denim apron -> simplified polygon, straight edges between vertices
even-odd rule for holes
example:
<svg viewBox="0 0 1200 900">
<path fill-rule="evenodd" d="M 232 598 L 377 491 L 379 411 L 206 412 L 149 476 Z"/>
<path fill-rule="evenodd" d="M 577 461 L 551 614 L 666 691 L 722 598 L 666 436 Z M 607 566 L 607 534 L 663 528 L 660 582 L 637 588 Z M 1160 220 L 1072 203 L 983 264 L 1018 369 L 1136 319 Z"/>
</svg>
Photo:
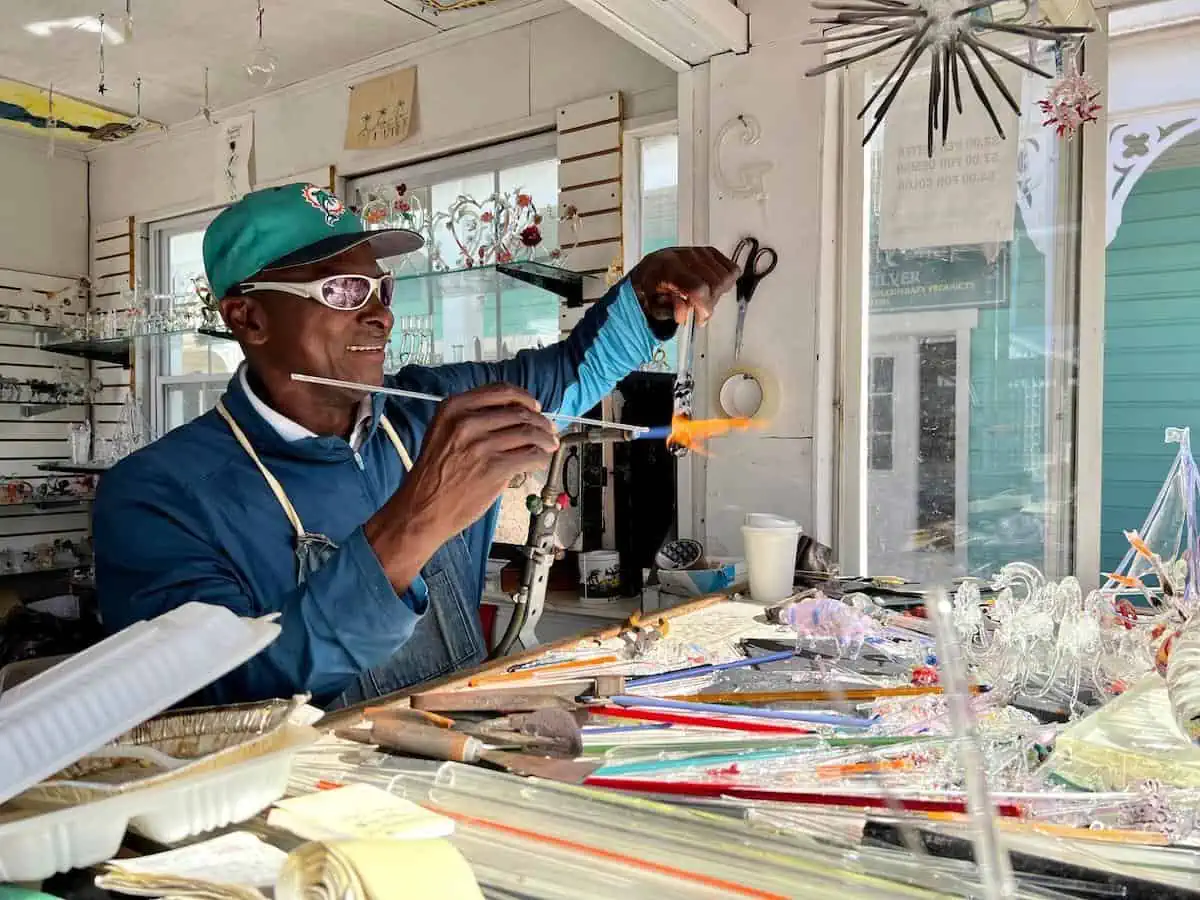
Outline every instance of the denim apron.
<svg viewBox="0 0 1200 900">
<path fill-rule="evenodd" d="M 410 638 L 388 661 L 359 675 L 351 686 L 325 708 L 334 709 L 372 699 L 483 661 L 486 650 L 476 604 L 467 597 L 465 587 L 477 567 L 460 533 L 437 550 L 421 571 L 428 590 L 428 608 L 418 621 Z M 258 468 L 296 532 L 297 583 L 303 585 L 310 574 L 319 569 L 337 549 L 336 543 L 323 534 L 307 532 L 281 484 L 261 461 L 247 437 L 222 402 L 218 402 L 217 411 L 227 423 L 241 446 Z M 387 417 L 380 415 L 379 425 L 391 441 L 407 472 L 412 469 L 412 460 Z"/>
</svg>

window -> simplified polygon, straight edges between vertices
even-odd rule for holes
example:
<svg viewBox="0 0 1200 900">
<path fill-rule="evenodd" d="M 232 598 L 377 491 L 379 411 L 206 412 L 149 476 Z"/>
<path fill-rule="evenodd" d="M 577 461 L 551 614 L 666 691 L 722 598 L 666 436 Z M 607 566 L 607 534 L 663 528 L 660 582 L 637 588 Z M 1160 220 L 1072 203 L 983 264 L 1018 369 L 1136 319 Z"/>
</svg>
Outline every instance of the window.
<svg viewBox="0 0 1200 900">
<path fill-rule="evenodd" d="M 868 444 L 869 453 L 868 461 L 869 469 L 883 471 L 891 470 L 893 466 L 893 416 L 894 412 L 893 391 L 895 358 L 890 356 L 877 356 L 871 359 L 871 368 L 868 404 L 869 425 Z"/>
<path fill-rule="evenodd" d="M 854 500 L 840 511 L 842 564 L 852 569 L 941 583 L 962 575 L 987 576 L 1014 559 L 1030 562 L 1056 578 L 1070 573 L 1073 553 L 1075 359 L 1078 223 L 1077 143 L 1046 141 L 1036 107 L 1045 86 L 1012 67 L 1000 69 L 1028 114 L 1003 121 L 1009 140 L 1000 140 L 979 104 L 953 120 L 949 145 L 928 155 L 926 141 L 927 76 L 915 69 L 864 151 L 857 112 L 871 91 L 870 74 L 848 81 L 844 178 L 862 188 L 862 205 L 847 215 L 846 316 L 856 324 L 847 332 L 843 390 L 855 405 L 842 438 L 843 492 Z M 889 71 L 894 59 L 873 75 Z"/>
<path fill-rule="evenodd" d="M 560 340 L 559 299 L 551 293 L 504 278 L 482 278 L 475 272 L 431 278 L 423 277 L 440 268 L 462 269 L 465 254 L 474 258 L 495 220 L 487 221 L 487 198 L 495 194 L 527 194 L 539 212 L 546 211 L 540 227 L 543 248 L 555 248 L 560 243 L 557 224 L 558 166 L 552 139 L 539 138 L 463 155 L 451 161 L 410 167 L 354 180 L 348 187 L 350 202 L 361 209 L 386 198 L 396 211 L 403 196 L 409 218 L 394 215 L 376 226 L 402 225 L 426 231 L 432 215 L 454 211 L 453 221 L 445 220 L 432 230 L 433 246 L 396 262 L 392 269 L 399 279 L 393 307 L 398 321 L 392 337 L 393 359 L 400 365 L 416 342 L 405 333 L 431 328 L 434 362 L 487 361 L 513 357 L 518 351 L 547 345 Z"/>
<path fill-rule="evenodd" d="M 154 354 L 149 361 L 150 377 L 149 419 L 154 433 L 161 434 L 187 422 L 212 408 L 220 397 L 242 358 L 240 347 L 231 341 L 189 334 L 174 336 L 154 345 Z M 216 213 L 207 213 L 155 224 L 151 231 L 154 270 L 152 274 L 154 293 L 162 297 L 189 298 L 193 295 L 193 279 L 204 275 L 202 244 L 204 230 Z M 163 298 L 160 303 L 172 302 Z"/>
<path fill-rule="evenodd" d="M 678 245 L 678 217 L 679 149 L 676 123 L 671 122 L 646 129 L 629 129 L 625 135 L 626 170 L 624 174 L 626 198 L 625 236 L 626 242 L 626 272 L 648 253 Z M 658 364 L 673 372 L 677 367 L 676 340 L 672 339 L 664 348 L 666 357 Z"/>
</svg>

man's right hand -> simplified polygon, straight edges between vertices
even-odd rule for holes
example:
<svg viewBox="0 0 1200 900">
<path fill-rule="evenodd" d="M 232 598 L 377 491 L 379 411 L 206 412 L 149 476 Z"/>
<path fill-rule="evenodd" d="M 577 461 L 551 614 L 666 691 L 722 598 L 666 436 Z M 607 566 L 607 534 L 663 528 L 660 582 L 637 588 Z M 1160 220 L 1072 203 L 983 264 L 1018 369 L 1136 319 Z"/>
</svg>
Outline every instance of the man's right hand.
<svg viewBox="0 0 1200 900">
<path fill-rule="evenodd" d="M 441 545 L 479 519 L 496 500 L 514 475 L 545 467 L 559 442 L 554 426 L 540 411 L 537 401 L 523 389 L 507 384 L 492 384 L 447 399 L 439 407 L 424 438 L 420 454 L 396 493 L 364 526 L 364 533 L 381 561 L 391 583 L 400 592 L 407 589 L 426 562 Z"/>
</svg>

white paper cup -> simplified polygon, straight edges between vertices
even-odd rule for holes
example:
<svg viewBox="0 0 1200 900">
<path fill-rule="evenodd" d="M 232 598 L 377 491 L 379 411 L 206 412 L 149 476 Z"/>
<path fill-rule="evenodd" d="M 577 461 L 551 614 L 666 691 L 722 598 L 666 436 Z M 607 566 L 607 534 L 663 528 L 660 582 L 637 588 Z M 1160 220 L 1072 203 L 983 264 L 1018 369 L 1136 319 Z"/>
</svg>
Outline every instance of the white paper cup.
<svg viewBox="0 0 1200 900">
<path fill-rule="evenodd" d="M 751 597 L 756 603 L 768 604 L 785 600 L 793 594 L 795 560 L 801 528 L 797 525 L 790 526 L 777 525 L 767 528 L 746 526 L 742 527 L 745 555 L 747 561 Z"/>
<path fill-rule="evenodd" d="M 744 525 L 753 528 L 795 528 L 799 527 L 798 523 L 794 520 L 772 514 L 760 513 L 750 513 L 746 515 Z"/>
</svg>

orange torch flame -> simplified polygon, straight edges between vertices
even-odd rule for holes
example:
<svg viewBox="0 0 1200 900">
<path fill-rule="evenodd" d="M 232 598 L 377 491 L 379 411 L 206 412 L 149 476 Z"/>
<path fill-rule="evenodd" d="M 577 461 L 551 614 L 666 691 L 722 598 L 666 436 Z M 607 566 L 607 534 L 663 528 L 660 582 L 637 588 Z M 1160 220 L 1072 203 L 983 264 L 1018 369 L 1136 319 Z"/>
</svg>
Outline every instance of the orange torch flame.
<svg viewBox="0 0 1200 900">
<path fill-rule="evenodd" d="M 725 418 L 701 420 L 692 420 L 686 417 L 676 416 L 672 418 L 672 427 L 668 443 L 684 447 L 691 451 L 704 453 L 704 445 L 712 438 L 735 432 L 745 431 L 754 428 L 763 428 L 765 423 L 747 418 Z"/>
</svg>

